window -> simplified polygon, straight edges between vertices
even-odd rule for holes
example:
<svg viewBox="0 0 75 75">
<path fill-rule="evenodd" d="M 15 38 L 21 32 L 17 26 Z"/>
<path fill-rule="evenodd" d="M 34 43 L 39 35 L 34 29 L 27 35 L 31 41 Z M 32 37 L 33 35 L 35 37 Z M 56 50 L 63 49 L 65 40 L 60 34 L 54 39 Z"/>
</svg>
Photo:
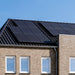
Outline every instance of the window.
<svg viewBox="0 0 75 75">
<path fill-rule="evenodd" d="M 75 57 L 70 57 L 70 73 L 75 73 Z"/>
<path fill-rule="evenodd" d="M 20 73 L 29 73 L 29 57 L 20 57 Z"/>
<path fill-rule="evenodd" d="M 42 65 L 41 69 L 42 73 L 51 73 L 51 58 L 49 57 L 42 57 L 41 60 L 41 67 Z"/>
<path fill-rule="evenodd" d="M 6 73 L 15 73 L 15 56 L 6 56 L 5 60 L 6 58 Z"/>
</svg>

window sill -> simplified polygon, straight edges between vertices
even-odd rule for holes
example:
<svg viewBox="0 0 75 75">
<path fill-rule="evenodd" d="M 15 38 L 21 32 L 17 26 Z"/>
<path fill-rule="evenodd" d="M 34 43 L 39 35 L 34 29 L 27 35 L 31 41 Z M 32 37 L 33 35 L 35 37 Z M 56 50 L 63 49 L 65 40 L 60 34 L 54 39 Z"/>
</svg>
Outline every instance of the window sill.
<svg viewBox="0 0 75 75">
<path fill-rule="evenodd" d="M 71 74 L 75 74 L 75 72 L 68 72 Z"/>
<path fill-rule="evenodd" d="M 16 74 L 16 72 L 6 71 L 5 74 Z"/>
<path fill-rule="evenodd" d="M 4 73 L 7 74 L 15 74 L 17 73 L 9 72 Z"/>
<path fill-rule="evenodd" d="M 69 73 L 69 75 L 75 75 L 75 73 Z"/>
</svg>

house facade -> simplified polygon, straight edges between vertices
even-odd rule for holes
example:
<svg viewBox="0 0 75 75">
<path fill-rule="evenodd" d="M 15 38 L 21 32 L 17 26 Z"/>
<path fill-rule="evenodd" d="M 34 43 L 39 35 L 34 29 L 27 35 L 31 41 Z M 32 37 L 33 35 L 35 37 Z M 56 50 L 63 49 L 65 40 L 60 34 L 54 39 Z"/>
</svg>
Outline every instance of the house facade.
<svg viewBox="0 0 75 75">
<path fill-rule="evenodd" d="M 59 75 L 64 75 L 62 74 L 67 75 L 74 75 L 75 73 L 75 64 L 74 66 L 75 62 L 75 35 L 60 35 L 59 38 Z"/>
<path fill-rule="evenodd" d="M 3 64 L 1 65 L 0 66 L 1 67 L 0 74 L 2 75 L 6 75 L 4 74 L 9 75 L 15 75 L 13 74 L 18 75 L 23 75 L 27 74 L 32 75 L 41 75 L 42 70 L 41 69 L 41 62 L 42 58 L 47 58 L 45 57 L 50 58 L 51 63 L 50 64 L 50 71 L 51 75 L 55 75 L 56 73 L 56 72 L 55 68 L 56 70 L 55 66 L 56 62 L 55 64 L 55 53 L 53 49 L 51 47 L 50 49 L 48 48 L 43 49 L 45 48 L 36 48 L 38 49 L 34 48 L 29 47 L 31 48 L 24 48 L 26 47 L 22 48 L 15 48 L 9 47 L 11 48 L 6 47 L 8 48 L 4 47 L 6 48 L 2 47 L 4 48 L 0 48 L 1 54 L 0 52 L 1 56 L 0 54 L 1 59 L 0 62 L 1 60 L 0 64 Z M 5 58 L 6 59 L 7 56 L 9 58 L 14 56 L 15 58 L 15 71 L 14 72 L 16 73 L 8 72 L 6 68 L 7 68 L 6 64 L 7 65 Z M 28 62 L 29 66 L 29 70 L 26 71 L 28 72 L 21 72 L 21 57 L 29 57 L 29 64 Z M 43 72 L 42 74 L 44 74 Z"/>
<path fill-rule="evenodd" d="M 0 75 L 74 75 L 75 73 L 75 49 L 74 51 L 75 47 L 75 24 L 67 23 L 62 23 L 50 22 L 34 21 L 22 20 L 8 19 L 8 20 L 3 26 L 0 31 L 0 65 Z"/>
</svg>

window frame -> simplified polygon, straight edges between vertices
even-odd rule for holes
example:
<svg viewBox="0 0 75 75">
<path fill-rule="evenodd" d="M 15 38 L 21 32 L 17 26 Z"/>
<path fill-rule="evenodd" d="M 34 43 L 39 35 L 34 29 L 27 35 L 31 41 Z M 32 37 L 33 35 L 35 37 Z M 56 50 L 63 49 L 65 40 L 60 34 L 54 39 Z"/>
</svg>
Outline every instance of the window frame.
<svg viewBox="0 0 75 75">
<path fill-rule="evenodd" d="M 69 73 L 75 73 L 75 71 L 71 71 L 71 66 L 70 68 L 71 64 L 71 59 L 75 59 L 75 57 L 70 57 L 69 60 L 70 64 L 69 62 Z"/>
<path fill-rule="evenodd" d="M 52 73 L 51 72 L 51 57 L 41 57 L 41 73 L 48 74 Z M 42 59 L 49 59 L 49 72 L 46 72 L 42 71 Z"/>
<path fill-rule="evenodd" d="M 6 56 L 5 59 L 5 73 L 16 73 L 16 56 Z M 14 60 L 14 71 L 7 71 L 7 58 L 14 58 L 15 62 Z"/>
<path fill-rule="evenodd" d="M 20 59 L 20 73 L 30 73 L 30 57 L 28 56 L 21 56 Z M 26 58 L 28 59 L 28 71 L 21 71 L 21 58 L 27 59 Z"/>
</svg>

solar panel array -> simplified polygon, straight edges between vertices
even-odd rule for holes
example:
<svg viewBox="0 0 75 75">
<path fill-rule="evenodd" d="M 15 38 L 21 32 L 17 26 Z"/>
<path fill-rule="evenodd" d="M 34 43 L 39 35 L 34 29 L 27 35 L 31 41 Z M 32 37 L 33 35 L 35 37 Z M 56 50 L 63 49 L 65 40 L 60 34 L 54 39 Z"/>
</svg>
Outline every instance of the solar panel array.
<svg viewBox="0 0 75 75">
<path fill-rule="evenodd" d="M 11 31 L 19 42 L 27 42 L 40 43 L 45 43 L 47 40 L 49 42 L 50 41 L 40 30 L 32 21 L 25 21 L 21 20 L 23 21 L 18 20 L 14 20 L 14 21 L 16 25 L 17 26 L 11 26 L 9 27 Z"/>
<path fill-rule="evenodd" d="M 40 22 L 50 33 L 54 36 L 56 36 L 60 34 L 70 34 L 75 35 L 75 24 L 63 23 L 59 23 L 47 22 Z"/>
</svg>

